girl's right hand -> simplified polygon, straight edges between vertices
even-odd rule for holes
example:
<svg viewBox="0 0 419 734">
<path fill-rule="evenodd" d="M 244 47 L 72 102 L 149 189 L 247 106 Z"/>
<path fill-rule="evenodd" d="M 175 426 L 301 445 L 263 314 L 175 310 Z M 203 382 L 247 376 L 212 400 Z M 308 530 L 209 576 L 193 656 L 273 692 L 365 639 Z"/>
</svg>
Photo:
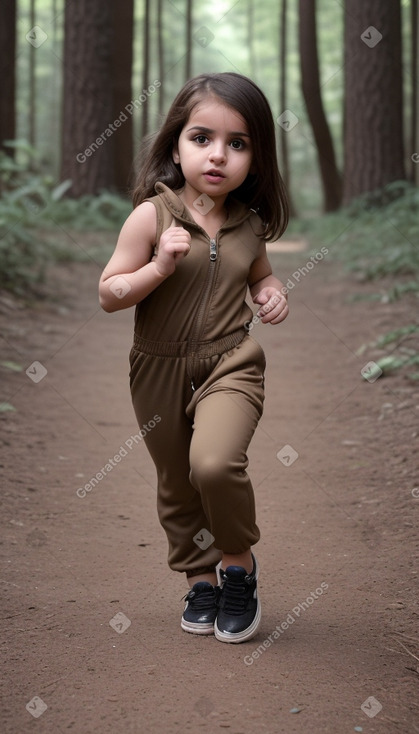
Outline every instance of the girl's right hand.
<svg viewBox="0 0 419 734">
<path fill-rule="evenodd" d="M 191 236 L 187 230 L 179 226 L 171 226 L 164 232 L 160 238 L 157 254 L 151 259 L 155 264 L 158 271 L 163 277 L 167 277 L 175 271 L 177 262 L 181 258 L 187 256 L 190 250 Z"/>
</svg>

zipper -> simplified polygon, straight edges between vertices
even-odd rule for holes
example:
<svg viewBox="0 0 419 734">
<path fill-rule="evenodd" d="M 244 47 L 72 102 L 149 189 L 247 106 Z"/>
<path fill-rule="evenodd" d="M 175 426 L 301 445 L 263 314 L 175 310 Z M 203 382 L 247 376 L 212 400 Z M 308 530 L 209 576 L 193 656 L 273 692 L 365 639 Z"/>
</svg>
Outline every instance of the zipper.
<svg viewBox="0 0 419 734">
<path fill-rule="evenodd" d="M 216 239 L 210 239 L 210 261 L 212 262 L 216 260 L 217 258 L 217 244 Z"/>
<path fill-rule="evenodd" d="M 197 343 L 202 330 L 202 321 L 205 314 L 211 293 L 216 271 L 217 259 L 218 254 L 217 247 L 217 242 L 216 238 L 210 238 L 209 243 L 209 263 L 206 282 L 204 288 L 204 292 L 195 322 L 195 326 L 188 341 L 192 344 Z M 192 370 L 188 370 L 192 391 L 195 391 L 195 387 L 193 377 L 193 368 Z M 192 367 L 194 366 L 195 360 L 194 356 L 192 356 Z"/>
</svg>

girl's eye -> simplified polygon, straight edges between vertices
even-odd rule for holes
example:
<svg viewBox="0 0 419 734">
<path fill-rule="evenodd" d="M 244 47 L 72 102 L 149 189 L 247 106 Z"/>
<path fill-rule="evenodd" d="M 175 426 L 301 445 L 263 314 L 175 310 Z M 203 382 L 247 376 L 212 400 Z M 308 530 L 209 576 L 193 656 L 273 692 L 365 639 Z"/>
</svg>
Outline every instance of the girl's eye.
<svg viewBox="0 0 419 734">
<path fill-rule="evenodd" d="M 194 141 L 198 143 L 199 144 L 204 144 L 208 139 L 205 135 L 201 134 L 198 135 L 194 137 Z"/>
<path fill-rule="evenodd" d="M 233 149 L 240 150 L 244 148 L 245 146 L 245 142 L 239 139 L 236 139 L 231 142 L 231 146 Z"/>
</svg>

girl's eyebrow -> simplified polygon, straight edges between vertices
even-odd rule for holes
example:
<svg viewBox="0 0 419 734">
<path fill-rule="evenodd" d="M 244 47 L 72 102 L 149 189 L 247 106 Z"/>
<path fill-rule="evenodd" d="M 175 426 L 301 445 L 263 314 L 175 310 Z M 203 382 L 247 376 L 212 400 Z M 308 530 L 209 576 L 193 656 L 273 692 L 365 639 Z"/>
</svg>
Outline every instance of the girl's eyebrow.
<svg viewBox="0 0 419 734">
<path fill-rule="evenodd" d="M 210 134 L 215 132 L 215 130 L 202 126 L 193 126 L 186 131 L 190 132 L 195 130 L 206 133 L 210 133 Z M 233 131 L 228 133 L 229 136 L 234 136 L 249 137 L 250 139 L 250 135 L 244 132 L 237 131 Z"/>
</svg>

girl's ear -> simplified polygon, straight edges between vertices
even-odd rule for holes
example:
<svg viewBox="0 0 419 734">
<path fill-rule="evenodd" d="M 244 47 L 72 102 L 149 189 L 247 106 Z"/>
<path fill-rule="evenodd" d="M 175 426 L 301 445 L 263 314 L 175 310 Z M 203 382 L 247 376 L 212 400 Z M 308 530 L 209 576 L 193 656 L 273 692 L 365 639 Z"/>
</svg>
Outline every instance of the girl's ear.
<svg viewBox="0 0 419 734">
<path fill-rule="evenodd" d="M 173 146 L 172 153 L 172 157 L 175 164 L 179 164 L 180 163 L 180 159 L 178 151 L 178 146 L 176 142 Z"/>
</svg>

